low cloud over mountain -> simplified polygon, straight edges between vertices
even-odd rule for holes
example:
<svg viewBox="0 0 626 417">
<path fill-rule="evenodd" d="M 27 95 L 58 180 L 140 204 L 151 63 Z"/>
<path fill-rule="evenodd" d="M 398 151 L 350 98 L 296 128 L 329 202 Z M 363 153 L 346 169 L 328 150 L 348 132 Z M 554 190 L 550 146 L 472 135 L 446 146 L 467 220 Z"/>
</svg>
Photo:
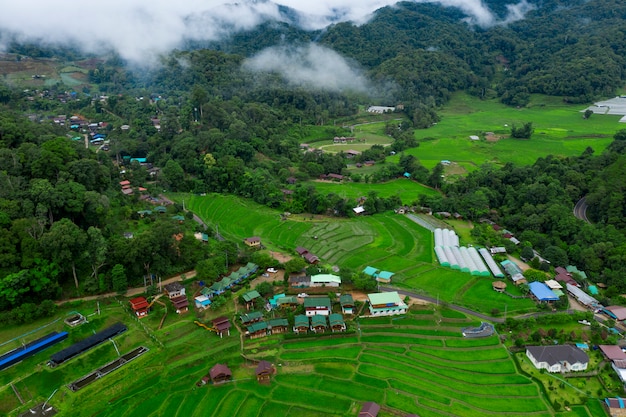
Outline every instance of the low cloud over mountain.
<svg viewBox="0 0 626 417">
<path fill-rule="evenodd" d="M 361 92 L 369 91 L 368 83 L 361 71 L 333 50 L 314 44 L 310 44 L 306 46 L 294 47 L 276 47 L 268 48 L 244 62 L 244 68 L 254 72 L 272 72 L 280 74 L 282 78 L 292 85 L 315 88 L 332 91 L 342 91 L 349 90 Z"/>
<path fill-rule="evenodd" d="M 75 44 L 92 53 L 113 48 L 124 58 L 137 63 L 149 61 L 156 56 L 181 46 L 185 40 L 217 40 L 235 32 L 250 29 L 267 20 L 288 21 L 307 29 L 319 29 L 340 21 L 352 21 L 358 24 L 366 22 L 377 9 L 394 4 L 395 0 L 317 0 L 313 1 L 293 0 L 240 0 L 236 1 L 214 0 L 189 0 L 174 2 L 167 0 L 95 0 L 79 3 L 73 0 L 59 0 L 52 2 L 33 0 L 22 0 L 18 2 L 5 2 L 0 13 L 0 46 L 11 39 L 59 44 Z M 467 20 L 474 24 L 486 26 L 523 18 L 524 13 L 531 8 L 525 0 L 509 7 L 509 16 L 500 22 L 481 0 L 413 0 L 419 2 L 436 3 L 446 7 L 456 7 L 468 15 Z"/>
</svg>

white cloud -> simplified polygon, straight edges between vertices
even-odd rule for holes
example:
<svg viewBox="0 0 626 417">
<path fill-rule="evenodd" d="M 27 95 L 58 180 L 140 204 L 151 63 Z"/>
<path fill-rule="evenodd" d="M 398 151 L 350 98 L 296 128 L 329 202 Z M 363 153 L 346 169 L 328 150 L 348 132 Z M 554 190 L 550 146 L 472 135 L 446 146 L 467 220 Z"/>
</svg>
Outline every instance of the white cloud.
<svg viewBox="0 0 626 417">
<path fill-rule="evenodd" d="M 361 92 L 365 92 L 369 90 L 368 82 L 359 69 L 333 50 L 314 44 L 309 44 L 305 46 L 294 47 L 284 46 L 267 48 L 251 58 L 244 61 L 243 68 L 253 72 L 272 72 L 280 74 L 282 78 L 292 85 L 315 88 L 332 91 L 342 91 L 349 90 Z"/>
<path fill-rule="evenodd" d="M 81 2 L 74 0 L 58 0 L 54 1 L 32 0 L 9 1 L 3 0 L 0 16 L 0 31 L 5 35 L 9 33 L 23 40 L 38 41 L 50 43 L 75 43 L 89 51 L 99 51 L 113 47 L 124 58 L 138 62 L 181 46 L 184 40 L 217 40 L 233 32 L 252 28 L 269 19 L 286 20 L 278 5 L 293 9 L 299 25 L 306 29 L 321 29 L 331 23 L 342 21 L 352 21 L 358 24 L 365 23 L 376 9 L 397 3 L 393 0 L 226 0 L 92 0 Z M 446 7 L 458 8 L 468 15 L 470 21 L 483 26 L 499 23 L 488 8 L 479 0 L 413 0 L 417 2 L 438 3 Z M 522 18 L 529 7 L 525 0 L 515 6 L 509 7 L 510 15 L 505 21 Z"/>
</svg>

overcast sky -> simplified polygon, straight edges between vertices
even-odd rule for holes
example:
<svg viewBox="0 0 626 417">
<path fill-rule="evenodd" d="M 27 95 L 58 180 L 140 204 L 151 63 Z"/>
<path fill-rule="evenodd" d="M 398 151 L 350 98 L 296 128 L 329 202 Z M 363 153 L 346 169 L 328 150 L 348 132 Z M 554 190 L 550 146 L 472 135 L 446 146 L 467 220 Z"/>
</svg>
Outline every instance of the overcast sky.
<svg viewBox="0 0 626 417">
<path fill-rule="evenodd" d="M 396 3 L 392 0 L 277 0 L 273 1 L 255 0 L 233 0 L 229 2 L 222 0 L 91 0 L 80 2 L 73 0 L 1 0 L 0 30 L 24 40 L 37 40 L 55 43 L 73 42 L 91 53 L 113 48 L 124 58 L 137 63 L 149 61 L 156 56 L 180 46 L 185 39 L 202 40 L 213 40 L 222 38 L 235 31 L 249 29 L 269 19 L 283 20 L 277 5 L 288 6 L 297 12 L 299 24 L 306 29 L 318 29 L 339 21 L 352 21 L 358 24 L 365 23 L 376 9 Z M 466 13 L 470 22 L 482 26 L 488 26 L 497 23 L 493 15 L 480 0 L 415 0 L 413 1 L 438 3 L 447 7 L 455 7 Z M 510 7 L 509 19 L 520 19 L 529 8 L 525 0 Z"/>
</svg>

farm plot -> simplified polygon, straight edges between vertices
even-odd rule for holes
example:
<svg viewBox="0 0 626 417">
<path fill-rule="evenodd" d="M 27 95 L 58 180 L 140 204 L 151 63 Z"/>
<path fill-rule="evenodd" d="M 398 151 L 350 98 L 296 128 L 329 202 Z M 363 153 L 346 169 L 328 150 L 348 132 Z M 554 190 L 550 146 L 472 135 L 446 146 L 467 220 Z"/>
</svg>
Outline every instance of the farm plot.
<svg viewBox="0 0 626 417">
<path fill-rule="evenodd" d="M 458 163 L 469 170 L 488 162 L 503 164 L 509 162 L 524 165 L 533 164 L 538 158 L 549 155 L 570 156 L 580 155 L 588 145 L 598 152 L 602 151 L 612 140 L 620 116 L 597 116 L 584 121 L 580 115 L 581 107 L 551 102 L 546 97 L 534 96 L 530 105 L 521 109 L 514 109 L 493 101 L 476 99 L 460 92 L 455 95 L 442 111 L 442 119 L 437 125 L 425 130 L 418 130 L 415 134 L 418 139 L 423 139 L 418 148 L 406 150 L 404 154 L 411 154 L 418 158 L 423 165 L 430 169 L 442 160 L 448 160 Z M 530 140 L 516 140 L 508 137 L 513 123 L 520 125 L 527 122 L 532 122 L 536 131 Z M 503 139 L 493 142 L 468 140 L 470 135 L 481 135 L 485 132 L 494 132 Z M 389 157 L 390 161 L 397 162 L 400 156 Z"/>
</svg>

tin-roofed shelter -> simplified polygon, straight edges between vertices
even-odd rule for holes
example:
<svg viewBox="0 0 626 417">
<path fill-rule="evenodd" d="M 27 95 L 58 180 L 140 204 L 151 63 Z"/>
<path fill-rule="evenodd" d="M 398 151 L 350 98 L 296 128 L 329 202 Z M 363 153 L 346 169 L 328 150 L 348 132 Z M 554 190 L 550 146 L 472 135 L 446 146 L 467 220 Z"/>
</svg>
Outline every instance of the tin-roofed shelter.
<svg viewBox="0 0 626 417">
<path fill-rule="evenodd" d="M 337 287 L 341 285 L 341 279 L 339 276 L 331 274 L 318 274 L 316 275 L 312 275 L 310 279 L 310 283 L 311 287 L 319 287 L 323 286 L 328 287 Z"/>
<path fill-rule="evenodd" d="M 406 314 L 408 307 L 400 298 L 399 294 L 396 292 L 387 292 L 383 293 L 368 294 L 369 306 L 370 314 L 373 316 L 380 316 Z"/>
<path fill-rule="evenodd" d="M 532 295 L 537 301 L 544 302 L 550 302 L 557 301 L 559 298 L 546 284 L 541 282 L 536 281 L 529 284 L 529 288 Z"/>
<path fill-rule="evenodd" d="M 605 307 L 603 311 L 612 318 L 616 320 L 621 321 L 626 320 L 626 307 L 620 306 L 607 306 L 609 307 Z"/>
</svg>

